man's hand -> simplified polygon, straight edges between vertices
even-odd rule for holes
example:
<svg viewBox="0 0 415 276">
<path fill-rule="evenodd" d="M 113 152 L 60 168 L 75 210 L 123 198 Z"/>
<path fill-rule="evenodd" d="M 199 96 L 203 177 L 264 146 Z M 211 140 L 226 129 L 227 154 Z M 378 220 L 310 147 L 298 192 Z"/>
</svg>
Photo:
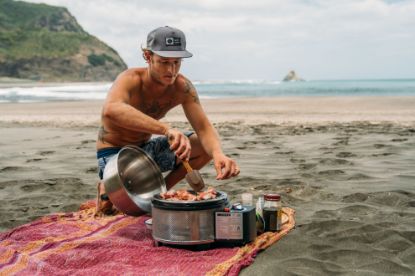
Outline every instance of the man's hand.
<svg viewBox="0 0 415 276">
<path fill-rule="evenodd" d="M 181 131 L 174 129 L 169 129 L 166 133 L 170 146 L 170 149 L 174 151 L 177 157 L 181 160 L 189 161 L 191 152 L 191 145 L 189 140 L 187 136 L 182 133 Z"/>
<path fill-rule="evenodd" d="M 221 153 L 214 156 L 213 161 L 214 159 L 214 166 L 216 170 L 217 174 L 216 180 L 220 180 L 227 179 L 231 177 L 237 176 L 240 172 L 239 168 L 234 160 Z"/>
</svg>

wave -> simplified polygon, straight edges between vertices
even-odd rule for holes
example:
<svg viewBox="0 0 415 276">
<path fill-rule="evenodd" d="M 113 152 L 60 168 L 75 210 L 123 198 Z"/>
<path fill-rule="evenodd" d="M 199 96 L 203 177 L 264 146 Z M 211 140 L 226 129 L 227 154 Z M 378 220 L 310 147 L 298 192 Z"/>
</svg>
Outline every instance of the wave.
<svg viewBox="0 0 415 276">
<path fill-rule="evenodd" d="M 210 80 L 206 81 L 194 81 L 195 86 L 201 99 L 228 98 L 255 97 L 305 96 L 387 96 L 391 95 L 398 96 L 415 96 L 415 80 L 355 80 L 290 82 L 286 82 L 263 80 Z M 62 101 L 89 100 L 104 100 L 112 84 L 112 83 L 84 83 L 80 84 L 64 84 L 60 85 L 48 84 L 42 84 L 37 86 L 17 85 L 6 88 L 0 88 L 0 102 L 27 102 Z"/>
<path fill-rule="evenodd" d="M 6 88 L 0 88 L 0 101 L 18 102 L 29 101 L 42 101 L 65 100 L 100 100 L 105 99 L 107 93 L 112 83 L 106 83 L 104 84 L 78 84 L 50 86 L 44 86 L 22 87 L 17 86 Z"/>
<path fill-rule="evenodd" d="M 192 82 L 195 86 L 200 85 L 212 85 L 210 84 L 217 85 L 236 84 L 255 84 L 279 84 L 282 82 L 280 81 L 263 80 L 251 79 L 245 79 L 241 80 L 200 80 L 192 81 Z"/>
</svg>

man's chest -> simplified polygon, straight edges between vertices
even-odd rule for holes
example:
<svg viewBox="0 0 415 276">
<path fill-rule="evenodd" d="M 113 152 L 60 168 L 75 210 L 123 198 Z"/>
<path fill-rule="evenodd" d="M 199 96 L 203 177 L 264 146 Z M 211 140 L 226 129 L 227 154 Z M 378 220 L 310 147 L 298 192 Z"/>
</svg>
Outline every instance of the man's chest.
<svg viewBox="0 0 415 276">
<path fill-rule="evenodd" d="M 153 98 L 137 97 L 132 100 L 131 104 L 137 109 L 147 115 L 155 119 L 159 119 L 164 117 L 169 110 L 180 104 L 180 101 L 175 97 L 173 93 L 172 94 L 165 96 L 157 98 Z"/>
<path fill-rule="evenodd" d="M 140 103 L 138 109 L 147 115 L 153 118 L 158 119 L 164 117 L 167 112 L 178 104 L 173 101 L 172 99 L 162 100 L 155 99 L 153 100 L 142 102 Z"/>
</svg>

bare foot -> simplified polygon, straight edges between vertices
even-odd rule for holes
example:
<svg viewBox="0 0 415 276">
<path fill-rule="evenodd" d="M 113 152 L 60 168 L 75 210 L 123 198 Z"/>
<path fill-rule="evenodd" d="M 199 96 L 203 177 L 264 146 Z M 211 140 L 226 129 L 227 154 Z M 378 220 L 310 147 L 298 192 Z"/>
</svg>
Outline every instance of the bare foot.
<svg viewBox="0 0 415 276">
<path fill-rule="evenodd" d="M 97 184 L 97 195 L 96 206 L 95 217 L 101 217 L 107 215 L 114 215 L 118 213 L 120 213 L 119 212 L 112 203 L 109 199 L 107 195 L 105 194 L 105 190 L 104 183 L 100 180 Z"/>
</svg>

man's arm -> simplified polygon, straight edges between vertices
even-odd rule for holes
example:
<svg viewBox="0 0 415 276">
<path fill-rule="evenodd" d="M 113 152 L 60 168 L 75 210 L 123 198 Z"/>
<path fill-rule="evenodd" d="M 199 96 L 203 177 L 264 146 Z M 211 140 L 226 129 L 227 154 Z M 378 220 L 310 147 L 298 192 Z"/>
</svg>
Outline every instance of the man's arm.
<svg viewBox="0 0 415 276">
<path fill-rule="evenodd" d="M 169 129 L 168 125 L 160 122 L 147 115 L 133 107 L 130 103 L 130 96 L 133 90 L 140 86 L 141 77 L 126 73 L 122 73 L 114 83 L 109 93 L 103 108 L 102 115 L 105 118 L 109 120 L 114 124 L 122 127 L 123 128 L 132 130 L 136 132 L 141 132 L 145 133 L 166 135 Z"/>
<path fill-rule="evenodd" d="M 217 132 L 208 119 L 201 105 L 195 88 L 189 80 L 185 79 L 185 99 L 182 105 L 186 116 L 193 128 L 195 130 L 204 149 L 209 156 L 213 158 L 215 168 L 217 172 L 217 179 L 225 179 L 239 174 L 239 168 L 234 160 L 228 157 L 223 153 L 219 137 Z"/>
</svg>

